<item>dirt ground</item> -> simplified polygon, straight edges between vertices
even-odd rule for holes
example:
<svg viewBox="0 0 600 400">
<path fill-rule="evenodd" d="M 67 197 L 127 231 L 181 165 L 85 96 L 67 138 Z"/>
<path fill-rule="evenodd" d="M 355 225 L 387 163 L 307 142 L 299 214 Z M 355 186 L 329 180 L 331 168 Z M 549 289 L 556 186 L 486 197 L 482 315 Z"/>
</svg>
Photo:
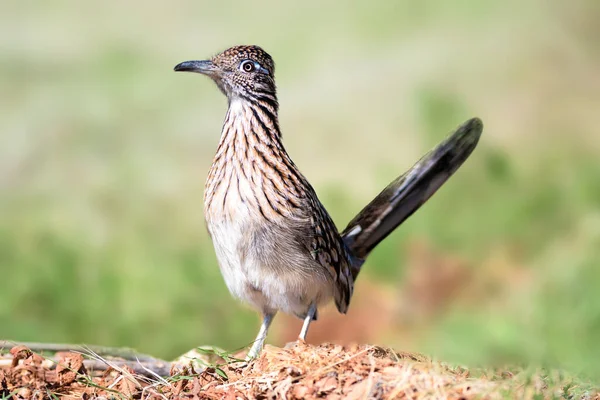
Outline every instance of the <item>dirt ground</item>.
<svg viewBox="0 0 600 400">
<path fill-rule="evenodd" d="M 452 368 L 430 360 L 422 355 L 401 353 L 375 346 L 365 345 L 345 346 L 329 344 L 313 346 L 302 343 L 296 343 L 283 348 L 267 346 L 259 358 L 249 363 L 240 360 L 233 356 L 215 354 L 202 356 L 201 364 L 208 366 L 200 368 L 189 363 L 168 364 L 170 371 L 164 377 L 150 370 L 160 371 L 159 364 L 145 364 L 151 367 L 126 366 L 127 361 L 108 360 L 82 352 L 60 352 L 51 357 L 43 357 L 22 345 L 13 347 L 0 358 L 0 398 L 5 399 L 55 399 L 59 398 L 98 399 L 107 398 L 162 399 L 186 398 L 195 399 L 382 399 L 395 398 L 400 399 L 543 398 L 574 398 L 578 389 L 572 382 L 553 381 L 551 375 L 524 375 L 507 371 L 475 375 L 463 368 Z M 587 391 L 581 398 L 600 399 L 600 394 Z"/>
</svg>

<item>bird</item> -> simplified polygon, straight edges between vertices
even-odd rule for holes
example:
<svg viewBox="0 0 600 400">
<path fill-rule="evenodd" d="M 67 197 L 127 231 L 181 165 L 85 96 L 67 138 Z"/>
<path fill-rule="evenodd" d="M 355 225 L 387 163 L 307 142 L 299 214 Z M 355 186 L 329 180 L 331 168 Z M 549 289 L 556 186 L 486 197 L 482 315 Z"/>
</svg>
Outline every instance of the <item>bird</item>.
<svg viewBox="0 0 600 400">
<path fill-rule="evenodd" d="M 175 71 L 199 73 L 212 79 L 229 102 L 217 149 L 205 184 L 204 201 L 204 215 L 206 224 L 226 286 L 234 297 L 250 305 L 262 314 L 262 322 L 257 336 L 247 354 L 247 361 L 256 358 L 262 350 L 273 318 L 280 311 L 304 320 L 298 340 L 305 340 L 311 322 L 318 318 L 318 309 L 333 300 L 340 314 L 347 312 L 353 292 L 354 284 L 366 258 L 375 246 L 418 209 L 456 170 L 469 156 L 477 144 L 484 127 L 480 118 L 472 118 L 458 127 L 454 133 L 419 160 L 412 168 L 394 180 L 350 221 L 344 231 L 339 231 L 311 185 L 292 160 L 284 147 L 278 117 L 279 105 L 276 92 L 275 65 L 272 57 L 257 45 L 239 45 L 227 49 L 208 59 L 181 62 L 174 67 Z"/>
</svg>

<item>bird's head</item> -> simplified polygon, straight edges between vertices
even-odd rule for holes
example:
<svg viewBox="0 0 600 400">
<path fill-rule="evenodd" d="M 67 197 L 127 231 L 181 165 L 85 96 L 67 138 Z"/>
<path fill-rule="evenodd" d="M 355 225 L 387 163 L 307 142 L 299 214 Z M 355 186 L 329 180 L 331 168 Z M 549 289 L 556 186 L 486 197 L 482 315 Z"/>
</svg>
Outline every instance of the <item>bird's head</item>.
<svg viewBox="0 0 600 400">
<path fill-rule="evenodd" d="M 208 60 L 196 61 L 186 61 L 175 66 L 174 70 L 200 73 L 210 77 L 230 100 L 240 98 L 252 101 L 258 99 L 269 97 L 276 101 L 276 89 L 274 77 L 274 62 L 270 55 L 258 46 L 236 46 L 228 49 Z"/>
</svg>

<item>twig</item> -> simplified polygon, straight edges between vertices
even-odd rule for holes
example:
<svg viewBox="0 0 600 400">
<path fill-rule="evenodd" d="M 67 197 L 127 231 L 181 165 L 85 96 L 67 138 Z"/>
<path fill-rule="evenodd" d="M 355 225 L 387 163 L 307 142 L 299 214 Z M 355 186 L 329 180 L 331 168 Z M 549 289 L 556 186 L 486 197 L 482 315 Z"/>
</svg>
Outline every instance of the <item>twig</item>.
<svg viewBox="0 0 600 400">
<path fill-rule="evenodd" d="M 170 375 L 172 363 L 146 355 L 135 353 L 132 349 L 126 348 L 115 348 L 100 346 L 88 346 L 67 344 L 39 343 L 0 341 L 0 349 L 4 348 L 6 349 L 18 345 L 23 345 L 35 352 L 47 352 L 51 353 L 64 352 L 73 352 L 82 354 L 87 357 L 83 362 L 86 369 L 90 371 L 103 372 L 110 368 L 117 369 L 115 366 L 125 366 L 129 368 L 136 374 L 150 378 L 156 378 Z M 6 367 L 10 367 L 13 361 L 12 355 L 8 355 L 4 356 L 0 355 L 0 368 Z M 56 364 L 61 361 L 54 356 L 46 356 L 43 357 Z"/>
<path fill-rule="evenodd" d="M 136 362 L 124 360 L 118 360 L 113 362 L 120 366 L 126 366 L 132 370 L 136 374 L 156 379 L 157 375 L 161 377 L 168 376 L 170 375 L 171 364 L 166 362 L 158 362 L 154 363 L 148 362 Z M 103 372 L 112 367 L 103 361 L 86 359 L 84 362 L 84 366 L 88 371 Z M 12 357 L 10 358 L 0 358 L 0 368 L 9 368 L 12 364 Z M 49 358 L 53 363 L 57 364 L 59 361 L 53 358 Z"/>
<path fill-rule="evenodd" d="M 61 352 L 81 352 L 86 349 L 90 349 L 95 353 L 102 356 L 116 357 L 131 361 L 151 362 L 162 361 L 151 356 L 135 352 L 132 348 L 120 348 L 101 346 L 95 346 L 71 344 L 45 343 L 29 342 L 16 342 L 5 340 L 0 340 L 0 349 L 4 348 L 9 349 L 17 345 L 23 345 L 35 352 L 48 352 L 52 353 Z"/>
<path fill-rule="evenodd" d="M 162 377 L 170 375 L 171 364 L 165 361 L 155 362 L 143 362 L 125 361 L 115 360 L 114 363 L 120 366 L 125 366 L 132 369 L 131 370 L 136 374 L 156 379 L 156 375 Z M 84 365 L 88 371 L 94 370 L 95 371 L 104 371 L 112 367 L 105 362 L 100 360 L 84 360 Z"/>
</svg>

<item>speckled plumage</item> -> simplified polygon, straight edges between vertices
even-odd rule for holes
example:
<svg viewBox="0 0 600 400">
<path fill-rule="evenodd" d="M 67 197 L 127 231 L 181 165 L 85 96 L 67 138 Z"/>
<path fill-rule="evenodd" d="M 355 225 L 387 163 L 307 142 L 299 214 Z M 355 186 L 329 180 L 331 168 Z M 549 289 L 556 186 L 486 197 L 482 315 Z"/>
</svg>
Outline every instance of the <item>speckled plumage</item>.
<svg viewBox="0 0 600 400">
<path fill-rule="evenodd" d="M 212 78 L 229 101 L 220 141 L 207 179 L 204 198 L 206 223 L 214 245 L 222 274 L 231 293 L 262 312 L 264 321 L 256 341 L 249 353 L 250 358 L 256 356 L 263 344 L 270 322 L 278 310 L 306 319 L 300 336 L 305 336 L 311 320 L 316 318 L 317 308 L 333 299 L 340 312 L 346 313 L 353 292 L 354 282 L 367 255 L 380 241 L 427 200 L 463 162 L 475 147 L 482 129 L 481 120 L 472 119 L 459 128 L 456 133 L 423 158 L 408 172 L 394 181 L 353 220 L 341 235 L 312 187 L 290 158 L 283 145 L 278 120 L 278 106 L 272 58 L 258 46 L 235 46 L 207 60 L 183 62 L 174 68 L 178 71 L 199 72 Z"/>
<path fill-rule="evenodd" d="M 285 152 L 279 136 L 275 134 L 276 120 L 270 120 L 274 116 L 255 111 L 249 103 L 233 98 L 226 117 L 220 143 L 206 183 L 205 194 L 205 217 L 227 285 L 235 296 L 252 304 L 265 314 L 279 310 L 304 318 L 312 302 L 323 303 L 334 297 L 340 311 L 346 311 L 352 291 L 352 278 L 345 246 L 331 219 L 319 201 L 313 189 Z"/>
</svg>

